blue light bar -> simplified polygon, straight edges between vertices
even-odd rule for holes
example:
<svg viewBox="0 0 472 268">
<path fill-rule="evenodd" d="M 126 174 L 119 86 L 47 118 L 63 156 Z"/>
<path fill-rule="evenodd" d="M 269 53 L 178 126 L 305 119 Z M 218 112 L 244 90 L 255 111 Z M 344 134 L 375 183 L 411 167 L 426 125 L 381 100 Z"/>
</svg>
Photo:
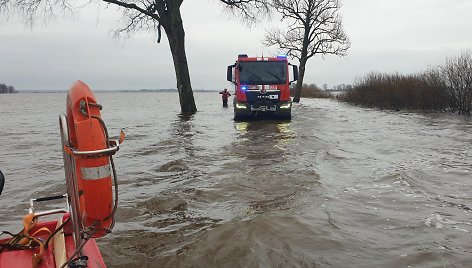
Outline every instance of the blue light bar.
<svg viewBox="0 0 472 268">
<path fill-rule="evenodd" d="M 241 86 L 241 90 L 244 91 L 246 91 L 248 88 L 248 86 Z"/>
<path fill-rule="evenodd" d="M 287 58 L 287 55 L 285 54 L 280 54 L 276 56 L 278 57 L 276 58 Z"/>
</svg>

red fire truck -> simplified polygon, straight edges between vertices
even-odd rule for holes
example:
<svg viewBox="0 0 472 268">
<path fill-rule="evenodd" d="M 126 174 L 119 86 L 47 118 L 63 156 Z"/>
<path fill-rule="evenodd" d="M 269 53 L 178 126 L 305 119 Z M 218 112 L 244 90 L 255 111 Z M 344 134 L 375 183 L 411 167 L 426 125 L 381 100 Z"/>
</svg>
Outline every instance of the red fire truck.
<svg viewBox="0 0 472 268">
<path fill-rule="evenodd" d="M 290 94 L 290 84 L 298 79 L 298 67 L 289 63 L 285 55 L 280 55 L 276 57 L 249 57 L 245 54 L 241 54 L 234 65 L 227 66 L 227 80 L 235 84 L 234 111 L 234 115 L 235 119 L 239 119 L 267 115 L 282 118 L 291 118 L 291 110 L 292 104 Z M 289 81 L 289 64 L 293 69 L 293 79 Z"/>
</svg>

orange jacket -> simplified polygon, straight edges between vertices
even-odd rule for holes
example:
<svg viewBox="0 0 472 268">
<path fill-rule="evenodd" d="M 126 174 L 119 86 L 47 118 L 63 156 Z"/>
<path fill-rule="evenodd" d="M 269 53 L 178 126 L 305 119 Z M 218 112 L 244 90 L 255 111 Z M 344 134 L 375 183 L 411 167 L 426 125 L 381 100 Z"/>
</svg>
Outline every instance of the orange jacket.
<svg viewBox="0 0 472 268">
<path fill-rule="evenodd" d="M 229 95 L 230 96 L 232 95 L 227 91 L 222 91 L 218 93 L 221 94 L 222 94 L 222 99 L 228 99 Z"/>
</svg>

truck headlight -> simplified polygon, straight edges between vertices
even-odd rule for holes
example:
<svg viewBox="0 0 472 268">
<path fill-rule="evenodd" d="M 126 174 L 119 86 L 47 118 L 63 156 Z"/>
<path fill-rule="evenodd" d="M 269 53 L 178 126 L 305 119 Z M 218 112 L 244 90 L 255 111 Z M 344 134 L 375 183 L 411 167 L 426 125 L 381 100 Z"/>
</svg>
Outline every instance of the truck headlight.
<svg viewBox="0 0 472 268">
<path fill-rule="evenodd" d="M 244 103 L 238 102 L 237 101 L 235 105 L 236 109 L 247 109 L 247 105 Z"/>
<path fill-rule="evenodd" d="M 287 109 L 291 108 L 291 102 L 287 102 L 285 103 L 281 103 L 280 105 L 280 109 Z"/>
</svg>

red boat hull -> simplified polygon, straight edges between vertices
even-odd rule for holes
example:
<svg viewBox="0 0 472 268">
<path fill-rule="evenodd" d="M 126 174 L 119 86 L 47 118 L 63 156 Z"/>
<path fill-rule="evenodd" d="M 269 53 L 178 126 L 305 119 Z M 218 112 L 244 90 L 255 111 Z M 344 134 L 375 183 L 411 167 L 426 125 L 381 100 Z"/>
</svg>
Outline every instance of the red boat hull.
<svg viewBox="0 0 472 268">
<path fill-rule="evenodd" d="M 39 247 L 36 248 L 23 250 L 19 249 L 9 249 L 5 248 L 0 251 L 0 268 L 26 267 L 32 267 L 32 255 L 39 252 Z M 50 268 L 61 267 L 61 263 L 56 266 L 55 255 L 63 249 L 65 249 L 68 260 L 75 251 L 74 242 L 72 235 L 65 235 L 64 244 L 57 242 L 45 248 L 41 258 L 41 262 L 36 268 Z M 90 239 L 83 248 L 83 255 L 88 256 L 88 268 L 102 268 L 106 267 L 98 247 L 96 243 L 95 239 Z M 54 231 L 57 225 L 57 221 L 50 221 L 46 222 L 40 222 L 30 231 L 30 235 L 45 226 L 50 232 Z M 46 232 L 41 232 L 34 236 L 36 237 L 45 240 L 49 234 Z M 0 244 L 6 243 L 10 239 L 0 240 Z"/>
</svg>

